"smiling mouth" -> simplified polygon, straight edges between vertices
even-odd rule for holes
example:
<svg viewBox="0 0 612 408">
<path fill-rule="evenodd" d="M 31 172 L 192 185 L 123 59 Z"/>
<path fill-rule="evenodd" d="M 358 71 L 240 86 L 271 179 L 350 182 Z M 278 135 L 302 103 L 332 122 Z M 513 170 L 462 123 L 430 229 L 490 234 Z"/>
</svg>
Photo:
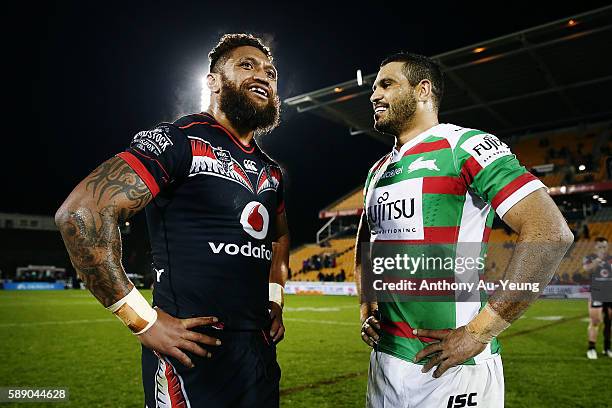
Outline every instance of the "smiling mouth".
<svg viewBox="0 0 612 408">
<path fill-rule="evenodd" d="M 248 88 L 249 91 L 256 95 L 260 98 L 265 99 L 267 100 L 269 95 L 267 90 L 262 87 L 254 85 Z"/>
<path fill-rule="evenodd" d="M 379 113 L 384 112 L 389 108 L 384 106 L 379 106 L 374 109 L 374 113 Z"/>
<path fill-rule="evenodd" d="M 380 115 L 388 110 L 388 107 L 383 106 L 379 106 L 374 109 L 374 118 L 377 119 Z"/>
</svg>

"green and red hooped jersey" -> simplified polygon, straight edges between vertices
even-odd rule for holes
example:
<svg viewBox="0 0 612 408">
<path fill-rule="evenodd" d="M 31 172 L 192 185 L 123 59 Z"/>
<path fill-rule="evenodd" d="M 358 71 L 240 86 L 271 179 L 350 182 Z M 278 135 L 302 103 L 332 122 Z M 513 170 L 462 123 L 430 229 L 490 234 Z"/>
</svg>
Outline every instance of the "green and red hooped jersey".
<svg viewBox="0 0 612 408">
<path fill-rule="evenodd" d="M 400 148 L 384 156 L 369 171 L 364 190 L 364 208 L 373 244 L 388 243 L 424 245 L 446 244 L 456 248 L 460 243 L 481 243 L 485 251 L 495 212 L 501 217 L 515 204 L 535 190 L 545 188 L 544 184 L 521 165 L 507 145 L 494 136 L 482 131 L 464 128 L 450 124 L 439 124 L 418 135 Z M 413 328 L 443 329 L 460 327 L 468 323 L 484 305 L 485 297 L 480 302 L 434 301 L 407 302 L 403 301 L 379 302 L 383 333 L 379 349 L 399 358 L 409 361 L 433 339 L 419 338 L 412 334 Z M 495 338 L 483 352 L 464 363 L 476 364 L 501 351 L 499 344 Z M 452 270 L 444 279 L 458 278 Z M 440 275 L 431 277 L 420 275 L 424 278 L 439 279 Z"/>
</svg>

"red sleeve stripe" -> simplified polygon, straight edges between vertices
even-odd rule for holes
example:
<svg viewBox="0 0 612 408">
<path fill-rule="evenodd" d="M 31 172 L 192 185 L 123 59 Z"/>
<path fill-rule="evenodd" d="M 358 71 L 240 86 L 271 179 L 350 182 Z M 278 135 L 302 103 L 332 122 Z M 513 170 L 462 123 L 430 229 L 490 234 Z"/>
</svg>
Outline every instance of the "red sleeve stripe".
<svg viewBox="0 0 612 408">
<path fill-rule="evenodd" d="M 439 150 L 447 148 L 450 148 L 450 143 L 445 139 L 432 142 L 426 142 L 420 143 L 406 151 L 403 156 L 426 153 Z"/>
<path fill-rule="evenodd" d="M 461 176 L 465 181 L 467 186 L 470 186 L 472 184 L 475 177 L 482 169 L 482 167 L 477 161 L 474 157 L 470 156 L 465 162 L 462 167 L 461 172 Z"/>
<path fill-rule="evenodd" d="M 530 173 L 524 173 L 516 178 L 511 182 L 509 183 L 496 194 L 491 203 L 495 210 L 496 208 L 511 195 L 524 185 L 531 181 L 538 179 Z"/>
<path fill-rule="evenodd" d="M 201 122 L 195 121 L 183 126 L 179 126 L 180 129 L 186 129 L 191 127 L 192 126 L 201 124 L 206 125 L 210 125 L 210 122 Z"/>
<path fill-rule="evenodd" d="M 162 164 L 156 159 L 152 157 L 146 155 L 142 153 L 137 150 L 133 150 L 133 153 L 143 157 L 149 160 L 156 162 L 164 174 L 164 176 L 162 176 L 165 180 L 163 181 L 167 181 L 171 179 L 168 173 Z"/>
<path fill-rule="evenodd" d="M 138 175 L 142 179 L 149 189 L 153 197 L 154 197 L 158 194 L 160 190 L 158 185 L 154 178 L 144 165 L 140 162 L 138 158 L 129 152 L 123 152 L 116 155 L 125 161 Z"/>
<path fill-rule="evenodd" d="M 463 178 L 459 177 L 439 176 L 433 177 L 423 177 L 423 188 L 422 192 L 428 194 L 442 194 L 465 195 L 467 191 L 467 186 L 464 182 Z"/>
</svg>

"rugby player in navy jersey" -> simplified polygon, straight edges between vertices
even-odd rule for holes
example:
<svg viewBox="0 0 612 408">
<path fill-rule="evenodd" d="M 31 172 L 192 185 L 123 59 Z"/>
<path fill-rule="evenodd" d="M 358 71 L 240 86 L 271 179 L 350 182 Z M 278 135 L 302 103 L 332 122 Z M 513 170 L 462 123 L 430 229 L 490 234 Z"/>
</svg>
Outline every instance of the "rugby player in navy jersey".
<svg viewBox="0 0 612 408">
<path fill-rule="evenodd" d="M 279 166 L 260 150 L 254 139 L 254 135 L 269 132 L 279 124 L 280 104 L 277 91 L 277 74 L 270 51 L 258 38 L 243 34 L 224 35 L 209 55 L 211 68 L 206 81 L 211 94 L 208 112 L 189 115 L 138 133 L 127 149 L 99 166 L 76 187 L 57 212 L 56 221 L 78 275 L 97 299 L 127 325 L 142 343 L 142 370 L 146 407 L 276 407 L 279 403 L 280 369 L 276 361 L 275 345 L 284 335 L 282 316 L 284 277 L 288 268 L 289 236 L 284 207 L 282 171 Z M 155 277 L 152 308 L 129 280 L 121 263 L 121 243 L 119 224 L 145 208 L 152 250 Z"/>
</svg>

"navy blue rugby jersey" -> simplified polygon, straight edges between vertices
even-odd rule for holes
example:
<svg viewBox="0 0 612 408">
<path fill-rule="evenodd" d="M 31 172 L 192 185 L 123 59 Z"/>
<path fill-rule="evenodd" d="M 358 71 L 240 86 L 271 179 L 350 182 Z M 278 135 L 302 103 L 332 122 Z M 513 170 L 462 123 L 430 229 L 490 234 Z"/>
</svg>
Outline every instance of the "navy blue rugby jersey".
<svg viewBox="0 0 612 408">
<path fill-rule="evenodd" d="M 282 173 L 280 167 L 258 148 L 254 141 L 249 145 L 244 145 L 209 114 L 203 113 L 185 116 L 172 123 L 163 123 L 154 128 L 137 134 L 126 151 L 119 154 L 146 183 L 155 198 L 145 208 L 151 243 L 155 277 L 153 303 L 172 315 L 182 318 L 194 316 L 217 316 L 227 328 L 244 329 L 257 329 L 269 326 L 268 299 L 268 287 L 272 253 L 272 241 L 276 239 L 276 216 L 284 210 Z"/>
</svg>

